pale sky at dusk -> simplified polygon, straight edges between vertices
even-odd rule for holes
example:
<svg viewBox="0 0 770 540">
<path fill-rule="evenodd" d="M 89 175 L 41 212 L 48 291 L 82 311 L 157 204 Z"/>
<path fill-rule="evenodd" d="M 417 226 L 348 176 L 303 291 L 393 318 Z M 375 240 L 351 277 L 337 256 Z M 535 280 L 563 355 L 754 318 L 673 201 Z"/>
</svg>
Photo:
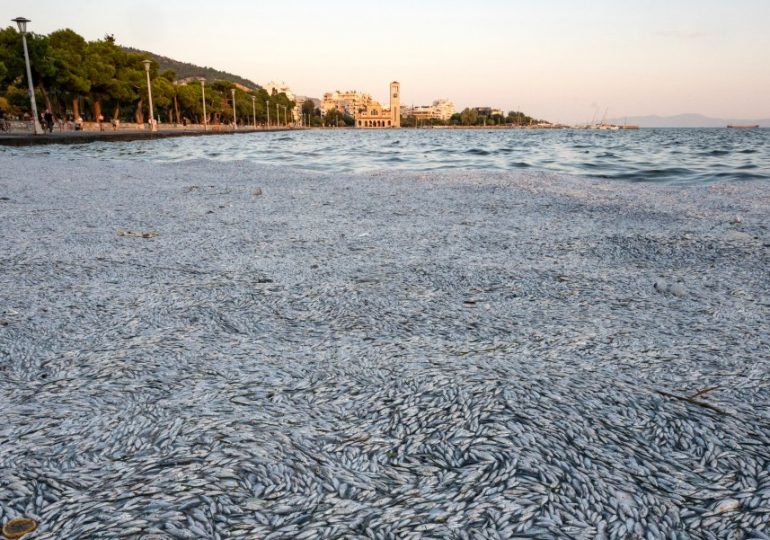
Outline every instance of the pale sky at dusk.
<svg viewBox="0 0 770 540">
<path fill-rule="evenodd" d="M 561 122 L 584 122 L 608 108 L 610 117 L 656 114 L 665 115 L 694 112 L 725 118 L 770 118 L 770 0 L 517 0 L 445 0 L 374 2 L 340 0 L 331 2 L 297 0 L 289 2 L 145 0 L 110 2 L 91 0 L 2 0 L 2 11 L 8 20 L 20 15 L 31 19 L 30 30 L 44 34 L 68 26 L 90 40 L 112 32 L 119 43 L 148 50 L 180 60 L 233 72 L 259 82 L 284 81 L 297 93 L 320 98 L 324 91 L 354 89 L 371 93 L 376 98 L 386 102 L 389 80 L 401 81 L 403 104 L 427 104 L 439 97 L 451 98 L 458 108 L 477 105 L 521 110 L 538 117 Z"/>
</svg>

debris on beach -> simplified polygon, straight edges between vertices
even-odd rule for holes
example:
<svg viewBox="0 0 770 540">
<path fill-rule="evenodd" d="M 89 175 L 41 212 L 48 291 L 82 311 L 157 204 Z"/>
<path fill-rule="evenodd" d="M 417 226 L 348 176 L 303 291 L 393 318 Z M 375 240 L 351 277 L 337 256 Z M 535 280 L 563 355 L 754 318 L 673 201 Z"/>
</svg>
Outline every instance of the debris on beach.
<svg viewBox="0 0 770 540">
<path fill-rule="evenodd" d="M 122 236 L 139 238 L 150 239 L 159 236 L 159 233 L 156 231 L 149 231 L 145 232 L 137 231 L 133 231 L 125 229 L 117 229 L 117 235 Z"/>
<path fill-rule="evenodd" d="M 728 241 L 735 242 L 749 242 L 755 239 L 753 236 L 747 233 L 742 231 L 731 230 L 724 234 L 723 238 Z"/>
<path fill-rule="evenodd" d="M 11 540 L 19 539 L 29 533 L 34 531 L 37 527 L 37 522 L 30 518 L 15 518 L 11 519 L 4 524 L 2 528 L 2 534 L 8 539 L 13 539 Z"/>
<path fill-rule="evenodd" d="M 263 195 L 263 191 L 262 188 L 256 188 L 253 193 L 254 198 L 255 197 L 259 197 Z"/>
<path fill-rule="evenodd" d="M 656 291 L 662 293 L 668 293 L 680 298 L 687 296 L 687 291 L 685 287 L 681 284 L 677 283 L 670 284 L 662 280 L 655 281 L 653 286 Z"/>
</svg>

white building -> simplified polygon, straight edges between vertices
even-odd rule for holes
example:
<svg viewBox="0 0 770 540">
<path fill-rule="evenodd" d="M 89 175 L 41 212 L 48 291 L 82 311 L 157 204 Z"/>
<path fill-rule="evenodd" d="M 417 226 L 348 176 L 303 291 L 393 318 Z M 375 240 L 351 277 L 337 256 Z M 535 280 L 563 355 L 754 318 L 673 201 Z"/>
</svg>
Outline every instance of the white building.
<svg viewBox="0 0 770 540">
<path fill-rule="evenodd" d="M 402 107 L 401 115 L 406 116 L 413 116 L 419 119 L 427 120 L 428 119 L 437 119 L 445 121 L 449 120 L 455 112 L 455 107 L 452 101 L 441 98 L 433 101 L 432 105 L 425 105 L 406 107 Z"/>
<path fill-rule="evenodd" d="M 263 87 L 267 92 L 270 95 L 285 93 L 289 100 L 294 101 L 295 97 L 289 86 L 284 82 L 279 83 L 272 81 L 263 85 Z"/>
<path fill-rule="evenodd" d="M 456 111 L 453 102 L 445 98 L 441 98 L 434 101 L 432 106 L 434 110 L 434 117 L 445 121 L 449 120 Z"/>
</svg>

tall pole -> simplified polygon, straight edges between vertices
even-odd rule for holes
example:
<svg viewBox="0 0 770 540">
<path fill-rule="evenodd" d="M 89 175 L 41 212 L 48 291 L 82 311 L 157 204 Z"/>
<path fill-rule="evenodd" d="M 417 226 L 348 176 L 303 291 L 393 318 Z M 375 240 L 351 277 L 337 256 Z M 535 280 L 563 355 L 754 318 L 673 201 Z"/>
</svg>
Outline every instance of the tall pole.
<svg viewBox="0 0 770 540">
<path fill-rule="evenodd" d="M 156 131 L 157 127 L 155 123 L 153 111 L 152 95 L 151 90 L 150 75 L 149 73 L 151 62 L 150 60 L 144 60 L 143 63 L 145 68 L 148 90 L 149 112 L 149 122 L 151 131 Z"/>
<path fill-rule="evenodd" d="M 204 131 L 207 131 L 207 114 L 206 110 L 205 91 L 205 79 L 201 79 L 202 97 L 203 113 L 203 117 Z"/>
<path fill-rule="evenodd" d="M 255 130 L 257 126 L 256 123 L 256 107 L 255 109 L 256 96 L 252 96 L 253 108 L 253 126 Z"/>
<path fill-rule="evenodd" d="M 270 116 L 269 100 L 266 100 L 266 104 L 267 120 L 267 124 L 266 126 L 268 130 L 270 127 Z"/>
<path fill-rule="evenodd" d="M 276 103 L 276 111 L 277 123 L 277 127 L 280 127 L 280 118 L 279 109 L 279 105 L 280 104 Z"/>
<path fill-rule="evenodd" d="M 22 17 L 18 17 L 12 21 L 16 22 L 19 28 L 22 37 L 28 83 L 28 91 L 30 99 L 33 119 L 33 129 L 35 135 L 42 134 L 43 130 L 39 121 L 31 73 L 31 69 L 26 38 L 26 23 L 31 21 Z"/>
<path fill-rule="evenodd" d="M 230 90 L 232 94 L 233 114 L 233 129 L 237 129 L 236 105 L 235 98 L 235 88 L 234 88 Z"/>
</svg>

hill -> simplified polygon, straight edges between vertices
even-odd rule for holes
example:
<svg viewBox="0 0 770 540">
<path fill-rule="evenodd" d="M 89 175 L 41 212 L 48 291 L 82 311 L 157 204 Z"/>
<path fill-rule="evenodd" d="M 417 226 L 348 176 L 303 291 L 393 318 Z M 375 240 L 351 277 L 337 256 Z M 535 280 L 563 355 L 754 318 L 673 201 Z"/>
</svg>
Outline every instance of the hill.
<svg viewBox="0 0 770 540">
<path fill-rule="evenodd" d="M 638 125 L 647 128 L 657 127 L 664 128 L 674 127 L 685 128 L 725 128 L 728 124 L 749 125 L 757 124 L 763 127 L 770 127 L 770 119 L 738 119 L 730 118 L 726 119 L 709 117 L 698 114 L 681 114 L 667 117 L 654 115 L 612 119 L 608 122 L 622 125 L 625 123 Z"/>
<path fill-rule="evenodd" d="M 194 64 L 183 62 L 164 56 L 150 52 L 130 47 L 121 47 L 127 52 L 143 54 L 156 61 L 160 66 L 160 71 L 173 70 L 176 74 L 178 79 L 184 79 L 190 77 L 204 77 L 207 81 L 218 80 L 225 80 L 240 84 L 252 88 L 261 88 L 261 86 L 250 80 L 243 77 L 209 67 L 202 67 Z"/>
</svg>

